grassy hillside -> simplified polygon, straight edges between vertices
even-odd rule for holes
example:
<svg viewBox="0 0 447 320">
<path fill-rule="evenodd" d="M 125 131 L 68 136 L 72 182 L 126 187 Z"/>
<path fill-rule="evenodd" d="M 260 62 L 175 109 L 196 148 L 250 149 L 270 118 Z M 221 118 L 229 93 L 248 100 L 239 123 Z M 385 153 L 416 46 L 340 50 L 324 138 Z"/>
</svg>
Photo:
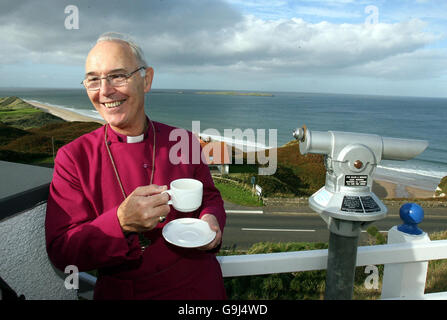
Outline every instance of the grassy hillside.
<svg viewBox="0 0 447 320">
<path fill-rule="evenodd" d="M 441 196 L 443 193 L 445 198 L 447 194 L 447 176 L 446 176 L 442 178 L 435 193 L 436 193 L 437 196 Z"/>
<path fill-rule="evenodd" d="M 250 154 L 243 154 L 244 161 L 245 165 L 232 165 L 230 169 L 230 174 L 228 178 L 250 185 L 251 185 L 251 178 L 255 177 L 256 183 L 262 187 L 263 195 L 267 197 L 286 197 L 309 196 L 315 192 L 325 184 L 325 169 L 322 155 L 309 154 L 303 156 L 299 151 L 299 143 L 296 141 L 292 141 L 276 149 L 277 157 L 277 171 L 272 175 L 258 175 L 257 165 L 247 165 L 247 159 L 258 158 Z M 266 158 L 271 153 L 267 149 Z M 233 151 L 233 163 L 237 163 L 234 159 L 234 148 Z"/>
<path fill-rule="evenodd" d="M 9 126 L 1 122 L 0 123 L 0 147 L 4 145 L 6 145 L 15 140 L 19 138 L 31 134 L 28 131 Z"/>
<path fill-rule="evenodd" d="M 6 97 L 4 98 L 0 98 L 0 122 L 9 126 L 20 129 L 24 129 L 37 128 L 50 123 L 61 123 L 66 122 L 62 119 L 52 115 L 32 106 L 19 98 L 15 97 Z"/>
<path fill-rule="evenodd" d="M 53 161 L 53 148 L 55 156 L 58 149 L 62 146 L 82 135 L 95 129 L 102 125 L 95 122 L 68 122 L 43 111 L 30 105 L 19 98 L 15 97 L 7 97 L 5 98 L 0 98 L 0 160 L 23 163 L 38 164 L 51 164 Z"/>
</svg>

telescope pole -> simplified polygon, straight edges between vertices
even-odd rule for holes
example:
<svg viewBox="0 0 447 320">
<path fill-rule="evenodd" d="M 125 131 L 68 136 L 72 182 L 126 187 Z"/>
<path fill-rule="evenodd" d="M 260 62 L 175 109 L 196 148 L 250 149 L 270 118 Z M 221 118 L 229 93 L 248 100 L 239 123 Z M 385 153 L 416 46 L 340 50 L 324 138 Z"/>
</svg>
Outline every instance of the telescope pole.
<svg viewBox="0 0 447 320">
<path fill-rule="evenodd" d="M 352 221 L 333 218 L 325 219 L 328 224 L 328 228 L 330 232 L 329 243 L 327 266 L 325 296 L 325 300 L 352 300 L 356 264 L 358 243 L 360 234 L 362 229 L 367 223 L 359 221 Z"/>
<path fill-rule="evenodd" d="M 349 237 L 330 232 L 329 243 L 326 280 L 325 300 L 351 300 L 353 293 L 354 279 L 356 263 L 358 242 L 359 236 Z"/>
</svg>

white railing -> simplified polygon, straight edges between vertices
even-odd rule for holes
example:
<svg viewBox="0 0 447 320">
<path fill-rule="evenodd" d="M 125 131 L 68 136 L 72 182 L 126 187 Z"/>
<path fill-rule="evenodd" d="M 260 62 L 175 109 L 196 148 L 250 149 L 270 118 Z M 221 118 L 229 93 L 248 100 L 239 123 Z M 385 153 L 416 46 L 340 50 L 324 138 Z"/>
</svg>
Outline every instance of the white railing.
<svg viewBox="0 0 447 320">
<path fill-rule="evenodd" d="M 246 255 L 220 256 L 218 258 L 222 271 L 224 277 L 244 276 L 283 273 L 299 272 L 317 270 L 322 270 L 327 268 L 327 263 L 328 249 L 323 250 L 317 250 Z M 447 259 L 447 240 L 436 240 L 438 241 L 391 244 L 371 246 L 362 246 L 358 248 L 357 259 L 356 265 L 360 266 L 388 264 L 399 264 L 403 266 L 416 263 L 424 263 L 431 260 Z M 408 294 L 407 298 L 430 299 L 447 299 L 447 292 L 426 294 L 419 296 Z M 81 273 L 81 280 L 88 280 L 89 284 L 93 285 L 95 280 L 92 276 Z M 386 299 L 405 299 L 401 296 L 399 297 L 392 297 Z"/>
<path fill-rule="evenodd" d="M 242 276 L 281 273 L 299 272 L 317 270 L 323 270 L 327 268 L 327 263 L 328 249 L 324 250 L 317 250 L 263 254 L 232 256 L 222 256 L 218 257 L 224 277 Z M 417 243 L 405 243 L 370 246 L 363 246 L 358 248 L 357 259 L 356 266 L 378 265 L 385 264 L 413 264 L 419 262 L 425 262 L 432 260 L 447 259 L 447 240 L 440 240 L 431 242 Z M 447 292 L 439 293 L 427 294 L 417 297 L 421 299 L 447 299 Z M 417 296 L 409 294 L 413 299 Z M 418 278 L 415 274 L 415 279 Z"/>
<path fill-rule="evenodd" d="M 246 255 L 224 256 L 218 257 L 224 277 L 256 275 L 279 273 L 285 273 L 318 270 L 322 270 L 327 268 L 327 261 L 328 249 L 323 250 L 317 250 Z M 357 259 L 357 266 L 421 262 L 431 260 L 447 259 L 447 240 L 440 240 L 427 243 L 411 243 L 393 244 L 370 246 L 362 246 L 358 248 Z"/>
</svg>

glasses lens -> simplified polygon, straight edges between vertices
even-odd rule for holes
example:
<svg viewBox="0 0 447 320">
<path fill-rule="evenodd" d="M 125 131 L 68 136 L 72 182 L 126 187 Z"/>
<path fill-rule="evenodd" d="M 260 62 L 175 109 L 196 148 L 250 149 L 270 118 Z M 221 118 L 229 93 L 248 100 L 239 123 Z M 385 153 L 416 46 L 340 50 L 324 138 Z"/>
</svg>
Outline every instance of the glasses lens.
<svg viewBox="0 0 447 320">
<path fill-rule="evenodd" d="M 105 77 L 110 86 L 117 87 L 126 85 L 128 76 L 124 74 L 112 74 L 114 75 L 109 75 Z M 85 79 L 84 81 L 84 85 L 87 89 L 88 90 L 93 90 L 91 91 L 98 90 L 101 86 L 101 78 L 93 79 Z"/>
<path fill-rule="evenodd" d="M 89 90 L 98 90 L 100 86 L 100 80 L 92 80 L 86 79 L 84 82 L 85 87 Z"/>
<path fill-rule="evenodd" d="M 109 82 L 112 86 L 116 87 L 125 85 L 127 81 L 127 79 L 126 75 L 122 74 L 118 74 L 116 75 L 112 75 L 108 76 Z"/>
</svg>

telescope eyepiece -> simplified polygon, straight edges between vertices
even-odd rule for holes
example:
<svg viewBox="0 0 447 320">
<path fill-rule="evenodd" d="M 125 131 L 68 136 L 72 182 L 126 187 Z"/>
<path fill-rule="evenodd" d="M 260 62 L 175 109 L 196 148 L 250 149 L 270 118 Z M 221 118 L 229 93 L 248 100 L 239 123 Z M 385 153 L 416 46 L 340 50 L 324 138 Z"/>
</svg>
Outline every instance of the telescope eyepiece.
<svg viewBox="0 0 447 320">
<path fill-rule="evenodd" d="M 294 130 L 293 133 L 294 138 L 299 141 L 304 142 L 305 138 L 305 132 L 304 128 L 298 128 Z"/>
</svg>

